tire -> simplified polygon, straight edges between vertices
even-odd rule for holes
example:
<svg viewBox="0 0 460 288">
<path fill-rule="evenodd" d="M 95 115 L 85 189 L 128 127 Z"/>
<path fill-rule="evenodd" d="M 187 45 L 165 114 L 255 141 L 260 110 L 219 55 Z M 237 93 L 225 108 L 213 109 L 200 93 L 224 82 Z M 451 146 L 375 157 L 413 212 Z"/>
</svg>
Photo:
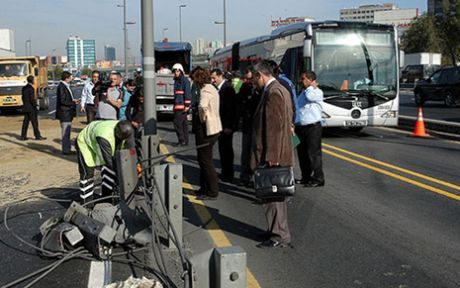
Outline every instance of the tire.
<svg viewBox="0 0 460 288">
<path fill-rule="evenodd" d="M 446 94 L 444 101 L 446 106 L 452 108 L 458 107 L 457 106 L 459 101 L 456 96 L 454 96 L 452 92 L 448 91 Z"/>
<path fill-rule="evenodd" d="M 421 91 L 419 90 L 418 90 L 414 92 L 414 99 L 415 103 L 418 107 L 423 106 L 426 100 L 425 99 Z"/>
</svg>

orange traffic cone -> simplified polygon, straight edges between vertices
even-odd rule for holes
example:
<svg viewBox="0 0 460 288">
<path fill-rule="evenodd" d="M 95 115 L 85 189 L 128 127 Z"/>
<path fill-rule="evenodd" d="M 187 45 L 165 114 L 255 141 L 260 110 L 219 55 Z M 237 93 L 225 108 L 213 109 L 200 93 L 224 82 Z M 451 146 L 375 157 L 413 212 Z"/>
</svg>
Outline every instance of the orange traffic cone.
<svg viewBox="0 0 460 288">
<path fill-rule="evenodd" d="M 422 108 L 420 106 L 418 109 L 418 116 L 416 122 L 414 131 L 411 135 L 411 136 L 416 137 L 429 137 L 430 135 L 426 133 L 425 126 L 423 118 Z"/>
</svg>

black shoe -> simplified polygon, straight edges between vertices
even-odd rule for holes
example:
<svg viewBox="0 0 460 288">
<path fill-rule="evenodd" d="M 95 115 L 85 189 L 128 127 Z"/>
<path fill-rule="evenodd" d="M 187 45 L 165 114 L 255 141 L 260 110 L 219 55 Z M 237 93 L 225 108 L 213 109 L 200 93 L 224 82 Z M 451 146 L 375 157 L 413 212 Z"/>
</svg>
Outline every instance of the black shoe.
<svg viewBox="0 0 460 288">
<path fill-rule="evenodd" d="M 19 140 L 24 141 L 28 140 L 28 138 L 26 137 L 20 137 Z"/>
<path fill-rule="evenodd" d="M 303 186 L 310 188 L 320 187 L 324 186 L 325 182 L 324 181 L 322 182 L 315 182 L 311 181 L 307 183 Z"/>
<path fill-rule="evenodd" d="M 183 142 L 178 145 L 182 147 L 188 146 L 188 143 L 184 142 Z"/>
<path fill-rule="evenodd" d="M 293 246 L 289 243 L 286 244 L 270 239 L 257 244 L 256 247 L 264 249 L 271 248 L 287 248 L 285 247 L 293 248 Z"/>
<path fill-rule="evenodd" d="M 216 197 L 212 197 L 207 195 L 200 195 L 195 198 L 198 200 L 204 201 L 209 200 L 215 200 L 217 199 L 217 195 Z"/>
<path fill-rule="evenodd" d="M 62 152 L 63 155 L 75 155 L 76 153 L 76 151 L 72 151 L 68 152 Z"/>
<path fill-rule="evenodd" d="M 257 238 L 265 242 L 265 241 L 269 241 L 273 234 L 267 231 L 263 231 L 265 232 L 258 233 L 256 234 Z"/>
<path fill-rule="evenodd" d="M 35 140 L 45 140 L 48 138 L 40 136 L 38 137 L 36 137 Z"/>
<path fill-rule="evenodd" d="M 295 179 L 295 184 L 307 184 L 308 181 L 302 178 L 303 179 Z"/>
<path fill-rule="evenodd" d="M 177 147 L 181 146 L 181 143 L 179 142 L 172 144 L 173 147 Z"/>
</svg>

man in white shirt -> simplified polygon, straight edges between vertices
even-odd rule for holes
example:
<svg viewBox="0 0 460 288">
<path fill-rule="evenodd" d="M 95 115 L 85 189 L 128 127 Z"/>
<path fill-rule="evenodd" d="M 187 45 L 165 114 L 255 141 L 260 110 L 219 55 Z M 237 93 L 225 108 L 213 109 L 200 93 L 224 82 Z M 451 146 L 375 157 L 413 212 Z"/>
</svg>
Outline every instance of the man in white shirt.
<svg viewBox="0 0 460 288">
<path fill-rule="evenodd" d="M 299 184 L 303 184 L 307 187 L 317 187 L 324 186 L 325 182 L 324 174 L 322 166 L 322 153 L 321 148 L 322 126 L 322 112 L 323 94 L 322 90 L 317 87 L 316 74 L 312 71 L 302 72 L 302 82 L 305 88 L 297 98 L 300 116 L 300 122 L 296 126 L 295 131 L 301 141 L 297 148 L 299 162 L 302 174 L 302 178 L 295 182 Z"/>
<path fill-rule="evenodd" d="M 94 102 L 94 96 L 92 93 L 94 86 L 99 80 L 99 75 L 100 75 L 99 71 L 94 71 L 92 72 L 91 77 L 91 81 L 87 82 L 84 87 L 82 91 L 81 98 L 81 109 L 80 107 L 81 112 L 85 113 L 86 111 L 87 120 L 87 124 L 88 124 L 95 120 L 95 118 L 97 110 L 95 107 Z"/>
</svg>

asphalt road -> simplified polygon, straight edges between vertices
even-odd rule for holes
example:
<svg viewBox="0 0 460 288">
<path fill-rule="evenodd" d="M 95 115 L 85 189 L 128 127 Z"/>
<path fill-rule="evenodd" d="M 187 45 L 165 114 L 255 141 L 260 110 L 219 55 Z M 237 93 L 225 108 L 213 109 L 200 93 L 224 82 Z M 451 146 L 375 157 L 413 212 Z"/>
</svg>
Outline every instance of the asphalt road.
<svg viewBox="0 0 460 288">
<path fill-rule="evenodd" d="M 248 268 L 252 276 L 252 287 L 394 287 L 443 288 L 460 286 L 460 251 L 458 218 L 460 214 L 460 164 L 457 159 L 460 151 L 460 143 L 437 139 L 420 139 L 408 137 L 406 133 L 388 129 L 366 128 L 362 134 L 350 134 L 340 129 L 329 129 L 323 139 L 324 163 L 326 186 L 321 188 L 306 188 L 299 186 L 294 197 L 289 201 L 289 221 L 294 249 L 261 250 L 255 247 L 259 240 L 256 235 L 267 228 L 261 206 L 256 200 L 251 190 L 233 184 L 221 183 L 218 201 L 199 202 L 189 195 L 184 195 L 184 242 L 197 254 L 215 246 L 240 245 L 247 253 Z M 1 267 L 0 286 L 48 264 L 49 260 L 39 258 L 28 248 L 13 238 L 1 225 L 0 230 Z M 39 201 L 20 205 L 12 213 L 11 227 L 31 241 L 37 241 L 38 226 L 48 217 L 63 212 L 63 204 Z M 87 287 L 89 263 L 74 260 L 62 266 L 34 287 Z M 199 173 L 195 150 L 175 155 L 176 161 L 183 164 L 185 180 L 197 189 Z M 177 141 L 171 122 L 160 122 L 159 131 L 163 143 L 171 151 L 175 150 L 169 145 Z M 41 193 L 48 196 L 67 196 L 76 190 L 64 189 L 47 190 Z M 133 272 L 125 266 L 115 266 L 114 279 L 122 279 Z M 235 154 L 240 156 L 240 136 L 238 132 L 234 137 Z M 219 168 L 218 152 L 215 146 L 214 156 L 215 162 Z M 211 216 L 202 216 L 204 205 Z M 216 233 L 222 233 L 225 237 L 215 237 Z M 240 163 L 236 158 L 236 169 Z"/>
<path fill-rule="evenodd" d="M 447 107 L 443 102 L 439 101 L 427 101 L 423 106 L 423 112 L 424 118 L 431 119 L 441 120 L 460 123 L 460 107 L 452 108 Z M 414 96 L 412 90 L 401 90 L 400 99 L 400 115 L 408 116 L 417 117 L 418 112 L 418 108 L 414 101 Z"/>
</svg>

